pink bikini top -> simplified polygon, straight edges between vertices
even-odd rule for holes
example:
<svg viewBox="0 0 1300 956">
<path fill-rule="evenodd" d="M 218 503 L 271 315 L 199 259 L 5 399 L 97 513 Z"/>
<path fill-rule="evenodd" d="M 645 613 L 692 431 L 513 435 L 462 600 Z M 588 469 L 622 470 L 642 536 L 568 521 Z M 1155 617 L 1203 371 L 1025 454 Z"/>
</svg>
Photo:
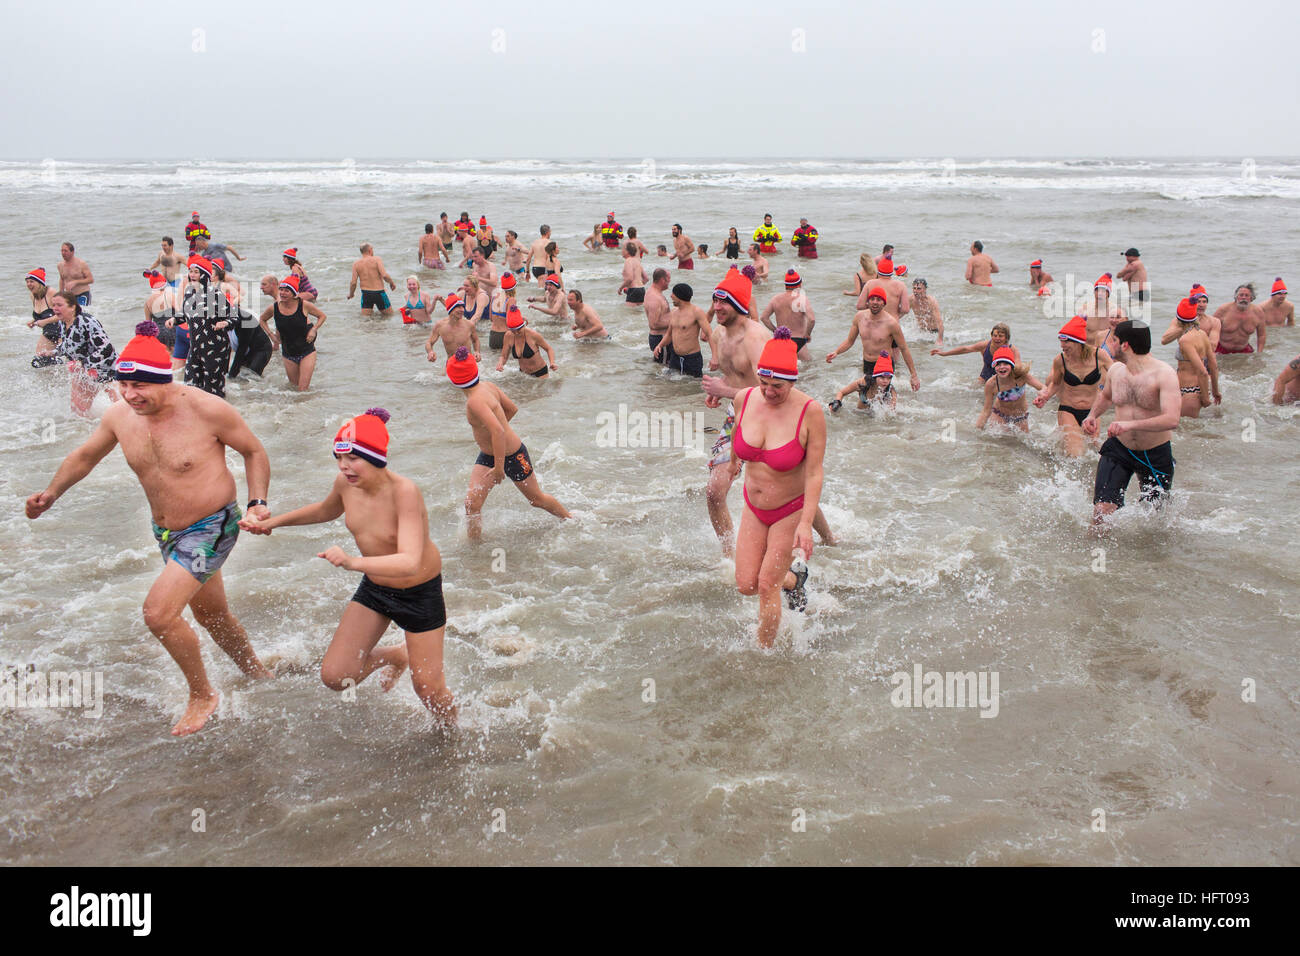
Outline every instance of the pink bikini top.
<svg viewBox="0 0 1300 956">
<path fill-rule="evenodd" d="M 746 396 L 734 428 L 732 438 L 732 445 L 738 458 L 745 461 L 762 463 L 776 471 L 785 472 L 793 470 L 803 462 L 806 456 L 806 449 L 800 444 L 798 437 L 807 407 L 813 403 L 813 399 L 808 400 L 801 411 L 796 429 L 795 437 L 789 442 L 775 449 L 756 448 L 745 441 L 741 431 L 741 421 L 752 390 Z"/>
</svg>

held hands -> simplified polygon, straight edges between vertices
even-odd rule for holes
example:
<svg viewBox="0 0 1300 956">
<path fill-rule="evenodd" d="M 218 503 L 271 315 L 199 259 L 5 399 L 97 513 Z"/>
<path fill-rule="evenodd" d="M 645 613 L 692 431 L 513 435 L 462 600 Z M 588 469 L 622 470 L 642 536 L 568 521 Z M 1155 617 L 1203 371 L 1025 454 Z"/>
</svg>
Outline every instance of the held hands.
<svg viewBox="0 0 1300 956">
<path fill-rule="evenodd" d="M 1037 408 L 1042 408 L 1047 400 L 1046 396 L 1040 393 L 1032 402 L 1033 406 Z"/>
<path fill-rule="evenodd" d="M 342 568 L 345 570 L 353 570 L 350 566 L 353 559 L 348 555 L 339 546 L 335 546 L 322 553 L 318 553 L 317 557 L 323 558 L 336 567 Z"/>
</svg>

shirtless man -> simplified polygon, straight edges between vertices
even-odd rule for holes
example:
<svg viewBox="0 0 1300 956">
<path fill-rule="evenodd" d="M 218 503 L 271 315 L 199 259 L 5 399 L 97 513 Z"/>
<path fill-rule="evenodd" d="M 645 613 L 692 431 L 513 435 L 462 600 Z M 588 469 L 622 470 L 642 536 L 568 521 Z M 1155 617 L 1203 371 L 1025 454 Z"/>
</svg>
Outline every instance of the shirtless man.
<svg viewBox="0 0 1300 956">
<path fill-rule="evenodd" d="M 374 308 L 379 308 L 382 316 L 387 317 L 392 315 L 393 309 L 383 286 L 386 281 L 392 290 L 396 290 L 396 283 L 387 272 L 381 259 L 374 255 L 372 244 L 366 243 L 360 246 L 361 258 L 353 262 L 348 300 L 353 298 L 359 282 L 362 291 L 361 310 L 363 316 L 371 316 Z"/>
<path fill-rule="evenodd" d="M 877 277 L 868 281 L 857 298 L 857 310 L 861 311 L 867 308 L 867 301 L 872 290 L 877 288 L 884 292 L 886 300 L 885 311 L 897 318 L 907 314 L 912 308 L 906 284 L 894 277 L 894 266 L 892 259 L 882 256 L 875 262 Z"/>
<path fill-rule="evenodd" d="M 645 290 L 644 286 L 648 279 L 634 244 L 630 241 L 625 244 L 623 251 L 624 257 L 622 272 L 622 282 L 618 290 L 618 294 L 625 295 L 625 304 L 632 306 L 643 304 L 645 300 Z"/>
<path fill-rule="evenodd" d="M 875 364 L 881 352 L 899 350 L 910 372 L 911 389 L 916 392 L 920 387 L 920 379 L 916 372 L 912 356 L 897 318 L 885 310 L 885 293 L 878 288 L 868 294 L 867 309 L 856 314 L 849 334 L 836 350 L 826 355 L 826 363 L 831 363 L 839 355 L 849 350 L 855 339 L 862 338 L 864 376 L 868 379 L 873 378 Z"/>
<path fill-rule="evenodd" d="M 1147 280 L 1147 271 L 1144 264 L 1140 260 L 1140 252 L 1135 248 L 1130 247 L 1123 254 L 1127 264 L 1119 270 L 1117 274 L 1118 279 L 1127 283 L 1130 297 L 1130 304 L 1134 301 L 1141 303 L 1146 301 L 1148 297 Z"/>
<path fill-rule="evenodd" d="M 428 361 L 434 362 L 438 359 L 436 345 L 440 340 L 449 358 L 460 346 L 467 346 L 476 361 L 481 361 L 480 345 L 474 323 L 467 321 L 464 316 L 464 302 L 453 293 L 443 301 L 448 314 L 434 324 L 425 343 L 425 349 Z"/>
<path fill-rule="evenodd" d="M 680 224 L 674 224 L 672 228 L 672 237 L 675 252 L 668 258 L 677 260 L 679 269 L 693 270 L 694 266 L 693 255 L 695 248 L 695 244 L 684 232 Z"/>
<path fill-rule="evenodd" d="M 1287 288 L 1281 277 L 1277 277 L 1273 284 L 1269 300 L 1261 305 L 1260 309 L 1265 318 L 1266 324 L 1271 327 L 1295 326 L 1294 311 L 1294 305 L 1287 301 Z"/>
<path fill-rule="evenodd" d="M 748 250 L 749 255 L 756 272 L 755 283 L 761 282 L 765 281 L 769 274 L 769 265 L 768 261 L 760 252 L 758 243 L 751 243 Z"/>
<path fill-rule="evenodd" d="M 1250 354 L 1257 350 L 1250 345 L 1249 339 L 1252 334 L 1257 335 L 1257 349 L 1262 352 L 1266 343 L 1267 321 L 1260 307 L 1252 304 L 1255 298 L 1255 291 L 1252 282 L 1237 286 L 1233 301 L 1217 308 L 1214 315 L 1222 323 L 1216 354 Z"/>
<path fill-rule="evenodd" d="M 1271 398 L 1273 404 L 1281 405 L 1300 402 L 1300 356 L 1288 364 L 1275 381 Z"/>
<path fill-rule="evenodd" d="M 87 263 L 74 255 L 75 250 L 72 242 L 64 242 L 61 247 L 61 260 L 57 268 L 60 276 L 58 291 L 72 293 L 77 299 L 77 304 L 84 308 L 88 307 L 91 301 L 90 286 L 95 280 Z"/>
<path fill-rule="evenodd" d="M 527 281 L 527 271 L 525 267 L 525 261 L 528 251 L 519 241 L 517 233 L 513 230 L 506 230 L 506 243 L 503 251 L 505 270 L 516 276 L 517 280 L 521 279 Z"/>
<path fill-rule="evenodd" d="M 562 282 L 557 274 L 552 273 L 545 279 L 545 294 L 544 299 L 540 300 L 535 297 L 529 297 L 526 302 L 533 303 L 544 300 L 544 305 L 529 304 L 529 308 L 566 321 L 569 317 L 567 300 Z"/>
<path fill-rule="evenodd" d="M 584 302 L 582 293 L 578 289 L 568 290 L 567 301 L 573 315 L 574 321 L 572 327 L 574 340 L 590 339 L 595 340 L 609 338 L 608 334 L 594 308 Z"/>
<path fill-rule="evenodd" d="M 460 238 L 462 258 L 457 264 L 457 268 L 468 268 L 472 262 L 474 250 L 478 248 L 477 241 L 477 234 L 466 234 Z"/>
<path fill-rule="evenodd" d="M 772 332 L 783 326 L 790 330 L 798 358 L 808 361 L 811 357 L 806 348 L 816 321 L 814 311 L 802 286 L 802 278 L 795 269 L 789 269 L 784 278 L 785 290 L 773 296 L 759 318 L 760 322 Z"/>
<path fill-rule="evenodd" d="M 636 248 L 636 254 L 639 256 L 645 256 L 649 254 L 649 248 L 637 237 L 637 230 L 634 226 L 627 229 L 627 241 L 633 244 Z"/>
<path fill-rule="evenodd" d="M 1043 269 L 1042 259 L 1032 261 L 1029 267 L 1030 273 L 1029 285 L 1031 290 L 1037 293 L 1041 292 L 1043 288 L 1053 282 L 1054 278 Z"/>
<path fill-rule="evenodd" d="M 543 509 L 562 520 L 571 515 L 557 500 L 540 489 L 528 451 L 509 423 L 519 409 L 497 385 L 480 380 L 477 361 L 461 346 L 446 363 L 446 375 L 466 396 L 466 415 L 480 451 L 473 466 L 465 503 L 467 518 L 467 537 L 473 542 L 481 539 L 481 510 L 491 489 L 508 477 L 533 506 Z"/>
<path fill-rule="evenodd" d="M 449 220 L 448 213 L 442 212 L 436 228 L 436 234 L 443 250 L 443 257 L 449 266 L 456 235 L 456 228 Z"/>
<path fill-rule="evenodd" d="M 940 307 L 936 299 L 928 293 L 928 282 L 923 278 L 916 278 L 912 284 L 912 297 L 911 301 L 912 311 L 920 329 L 937 333 L 935 348 L 942 348 L 944 333 L 942 317 Z"/>
<path fill-rule="evenodd" d="M 991 275 L 999 272 L 997 265 L 991 257 L 983 252 L 982 242 L 974 241 L 970 248 L 971 254 L 967 261 L 965 271 L 965 280 L 970 284 L 988 287 L 992 286 Z"/>
<path fill-rule="evenodd" d="M 1135 471 L 1138 475 L 1143 499 L 1157 502 L 1172 489 L 1174 462 L 1170 438 L 1180 419 L 1180 396 L 1177 373 L 1168 364 L 1151 356 L 1150 328 L 1143 323 L 1126 320 L 1115 329 L 1120 351 L 1106 376 L 1106 383 L 1081 426 L 1086 435 L 1097 436 L 1099 417 L 1114 403 L 1117 412 L 1101 448 L 1095 481 L 1093 527 L 1096 534 L 1104 533 L 1104 520 L 1124 504 L 1126 489 Z"/>
<path fill-rule="evenodd" d="M 551 229 L 548 225 L 544 224 L 539 227 L 540 236 L 531 243 L 525 265 L 531 269 L 531 273 L 539 285 L 543 285 L 545 277 L 552 267 L 550 256 L 546 253 L 546 247 L 550 242 Z"/>
<path fill-rule="evenodd" d="M 179 275 L 185 260 L 175 252 L 173 238 L 164 236 L 161 241 L 161 252 L 148 269 L 161 271 L 168 285 L 173 289 L 179 288 Z"/>
<path fill-rule="evenodd" d="M 1111 301 L 1112 281 L 1110 273 L 1106 273 L 1098 279 L 1094 286 L 1094 298 L 1081 304 L 1080 313 L 1087 319 L 1089 344 L 1099 348 L 1104 347 L 1114 327 L 1120 322 L 1128 318 L 1123 309 Z"/>
<path fill-rule="evenodd" d="M 736 475 L 732 474 L 732 434 L 735 424 L 735 408 L 730 402 L 740 390 L 758 385 L 757 364 L 770 335 L 761 325 L 750 318 L 752 285 L 733 267 L 715 290 L 710 311 L 718 321 L 710 337 L 710 371 L 722 370 L 722 377 L 704 375 L 702 381 L 708 408 L 719 408 L 727 400 L 727 414 L 720 436 L 710 451 L 706 500 L 711 522 L 720 542 L 725 557 L 734 557 L 734 527 L 727 505 L 727 495 Z M 826 545 L 833 546 L 836 542 L 819 505 L 812 525 Z"/>
<path fill-rule="evenodd" d="M 480 289 L 490 294 L 498 288 L 499 282 L 495 266 L 486 259 L 483 249 L 476 246 L 471 256 L 471 273 L 478 279 Z"/>
<path fill-rule="evenodd" d="M 644 298 L 644 307 L 649 329 L 649 346 L 656 361 L 667 364 L 671 357 L 671 349 L 663 350 L 663 357 L 660 358 L 659 344 L 669 329 L 669 317 L 670 307 L 664 295 L 669 285 L 669 273 L 666 269 L 658 268 L 653 272 L 648 294 Z"/>
<path fill-rule="evenodd" d="M 231 404 L 197 388 L 173 383 L 168 350 L 158 341 L 153 323 L 142 323 L 116 364 L 117 382 L 126 401 L 112 403 L 87 441 L 67 456 L 46 489 L 26 499 L 26 516 L 34 520 L 51 507 L 66 491 L 83 478 L 119 443 L 149 502 L 155 535 L 166 565 L 143 602 L 144 623 L 180 667 L 189 686 L 188 705 L 171 733 L 180 737 L 200 730 L 218 707 L 218 694 L 208 681 L 195 632 L 181 615 L 188 604 L 195 618 L 248 677 L 271 677 L 252 649 L 245 631 L 228 606 L 220 569 L 236 542 L 240 516 L 235 479 L 225 464 L 227 447 L 243 456 L 250 497 L 249 514 L 269 518 L 266 500 L 270 471 L 266 451 Z"/>
<path fill-rule="evenodd" d="M 1222 329 L 1222 321 L 1208 312 L 1209 297 L 1204 287 L 1197 284 L 1192 287 L 1188 297 L 1197 306 L 1197 323 L 1200 328 L 1209 338 L 1212 349 L 1217 349 Z M 1162 336 L 1162 344 L 1168 344 L 1172 339 L 1165 340 Z"/>
<path fill-rule="evenodd" d="M 691 304 L 693 293 L 692 287 L 684 282 L 674 285 L 671 294 L 673 308 L 669 314 L 670 334 L 665 336 L 655 348 L 653 354 L 656 360 L 660 361 L 661 352 L 666 352 L 672 357 L 663 363 L 680 374 L 696 377 L 703 377 L 703 363 L 701 342 L 711 342 L 711 327 L 705 311 Z"/>
<path fill-rule="evenodd" d="M 419 238 L 417 253 L 417 263 L 427 269 L 444 270 L 444 260 L 445 252 L 441 241 L 435 232 L 435 226 L 431 223 L 427 223 L 424 228 L 424 234 Z"/>
</svg>

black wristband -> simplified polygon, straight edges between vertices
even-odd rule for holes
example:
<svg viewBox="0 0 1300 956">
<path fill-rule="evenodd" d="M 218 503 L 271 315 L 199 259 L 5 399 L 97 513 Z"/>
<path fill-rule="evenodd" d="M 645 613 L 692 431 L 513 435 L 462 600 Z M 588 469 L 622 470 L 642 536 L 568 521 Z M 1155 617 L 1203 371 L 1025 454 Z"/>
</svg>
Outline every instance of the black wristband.
<svg viewBox="0 0 1300 956">
<path fill-rule="evenodd" d="M 267 501 L 263 499 L 251 499 L 247 504 L 246 508 L 251 509 L 257 506 L 267 506 Z"/>
</svg>

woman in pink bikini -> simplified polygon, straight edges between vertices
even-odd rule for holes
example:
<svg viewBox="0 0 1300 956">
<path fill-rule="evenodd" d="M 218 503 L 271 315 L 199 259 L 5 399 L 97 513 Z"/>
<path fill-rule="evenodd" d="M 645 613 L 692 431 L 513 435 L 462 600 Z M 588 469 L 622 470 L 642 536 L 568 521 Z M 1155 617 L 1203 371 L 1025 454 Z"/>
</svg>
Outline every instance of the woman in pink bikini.
<svg viewBox="0 0 1300 956">
<path fill-rule="evenodd" d="M 761 385 L 739 391 L 734 400 L 739 408 L 732 437 L 732 475 L 738 475 L 744 463 L 749 463 L 744 486 L 744 508 L 736 544 L 736 584 L 743 595 L 759 594 L 758 642 L 763 647 L 773 646 L 781 619 L 781 591 L 785 591 L 791 610 L 802 610 L 807 606 L 804 585 L 808 573 L 804 561 L 813 551 L 812 525 L 822 491 L 826 425 L 820 403 L 794 387 L 798 372 L 796 350 L 788 329 L 782 326 L 764 348 L 756 367 Z M 792 552 L 796 549 L 803 553 L 792 568 Z"/>
</svg>

